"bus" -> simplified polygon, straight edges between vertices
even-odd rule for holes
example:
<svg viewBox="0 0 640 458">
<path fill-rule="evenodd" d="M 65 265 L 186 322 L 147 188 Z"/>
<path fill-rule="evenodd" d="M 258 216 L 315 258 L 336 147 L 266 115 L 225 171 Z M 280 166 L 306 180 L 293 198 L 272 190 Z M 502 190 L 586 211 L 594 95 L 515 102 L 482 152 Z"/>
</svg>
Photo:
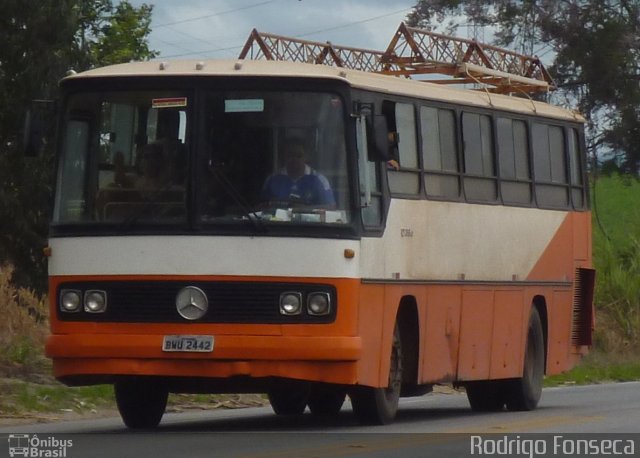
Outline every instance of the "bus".
<svg viewBox="0 0 640 458">
<path fill-rule="evenodd" d="M 154 428 L 160 423 L 170 393 L 264 393 L 277 415 L 338 415 L 348 395 L 356 418 L 363 424 L 392 423 L 402 396 L 422 396 L 438 383 L 464 387 L 473 411 L 533 410 L 540 400 L 543 377 L 570 369 L 591 346 L 594 272 L 591 266 L 591 232 L 583 118 L 574 112 L 534 100 L 331 66 L 261 60 L 184 61 L 124 63 L 70 75 L 61 80 L 57 186 L 48 247 L 51 334 L 45 346 L 56 378 L 69 386 L 113 383 L 118 410 L 128 428 Z M 292 142 L 304 162 L 302 176 L 288 176 Z M 272 187 L 279 189 L 277 197 L 266 195 Z"/>
</svg>

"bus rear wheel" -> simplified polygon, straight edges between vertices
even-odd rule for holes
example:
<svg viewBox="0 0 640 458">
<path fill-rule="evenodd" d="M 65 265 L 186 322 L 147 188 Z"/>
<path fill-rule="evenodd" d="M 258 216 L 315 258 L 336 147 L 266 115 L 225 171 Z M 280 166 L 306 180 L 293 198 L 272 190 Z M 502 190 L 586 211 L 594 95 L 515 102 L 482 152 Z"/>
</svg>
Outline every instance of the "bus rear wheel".
<svg viewBox="0 0 640 458">
<path fill-rule="evenodd" d="M 471 382 L 465 385 L 465 389 L 468 400 L 472 410 L 478 412 L 494 412 L 502 410 L 505 404 L 504 393 L 503 394 L 504 387 L 503 382 L 497 381 L 478 381 L 476 382 Z"/>
<path fill-rule="evenodd" d="M 156 384 L 151 380 L 127 380 L 114 383 L 114 389 L 116 402 L 118 409 L 123 421 L 128 428 L 133 429 L 151 429 L 157 427 L 160 422 L 165 411 L 168 397 L 168 391 L 166 387 L 161 384 Z"/>
<path fill-rule="evenodd" d="M 388 387 L 384 388 L 377 388 L 362 386 L 356 387 L 350 392 L 350 396 L 354 413 L 360 424 L 371 425 L 381 425 L 391 423 L 394 419 L 398 409 L 399 399 L 402 382 L 402 347 L 399 327 L 396 322 L 393 336 L 391 353 L 390 368 Z"/>
<path fill-rule="evenodd" d="M 528 328 L 527 341 L 525 351 L 524 360 L 523 377 L 512 381 L 508 385 L 505 391 L 507 409 L 511 411 L 528 411 L 536 408 L 541 397 L 544 376 L 545 356 L 543 328 L 539 313 L 534 306 L 531 311 Z"/>
</svg>

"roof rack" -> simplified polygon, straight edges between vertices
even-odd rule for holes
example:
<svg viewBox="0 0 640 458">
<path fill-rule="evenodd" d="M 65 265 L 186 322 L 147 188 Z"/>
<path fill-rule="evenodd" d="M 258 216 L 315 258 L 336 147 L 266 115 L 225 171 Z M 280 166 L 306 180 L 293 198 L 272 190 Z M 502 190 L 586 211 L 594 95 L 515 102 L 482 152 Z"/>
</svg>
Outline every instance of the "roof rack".
<svg viewBox="0 0 640 458">
<path fill-rule="evenodd" d="M 552 78 L 538 58 L 470 40 L 438 34 L 401 23 L 385 52 L 374 50 L 337 46 L 329 42 L 324 43 L 304 40 L 259 32 L 254 28 L 238 58 L 260 59 L 320 64 L 391 75 L 409 77 L 438 74 L 449 75 L 447 79 L 424 79 L 429 82 L 443 84 L 478 84 L 482 90 L 508 94 L 546 92 L 555 88 Z"/>
<path fill-rule="evenodd" d="M 238 58 L 257 60 L 261 59 L 281 61 L 288 61 L 326 65 L 377 73 L 387 73 L 391 71 L 399 71 L 392 62 L 383 63 L 383 57 L 384 53 L 380 51 L 333 45 L 330 41 L 325 43 L 292 38 L 258 31 L 254 27 Z"/>
</svg>

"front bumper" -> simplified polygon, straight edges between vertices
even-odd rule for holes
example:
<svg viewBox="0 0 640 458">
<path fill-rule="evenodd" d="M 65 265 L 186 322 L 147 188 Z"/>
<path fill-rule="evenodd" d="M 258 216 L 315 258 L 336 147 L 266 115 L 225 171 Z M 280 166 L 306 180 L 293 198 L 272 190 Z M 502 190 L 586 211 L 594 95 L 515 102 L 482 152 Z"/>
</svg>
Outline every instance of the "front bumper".
<svg viewBox="0 0 640 458">
<path fill-rule="evenodd" d="M 362 355 L 361 337 L 256 336 L 235 336 L 225 335 L 215 336 L 213 351 L 208 353 L 179 353 L 162 351 L 163 335 L 72 334 L 72 335 L 50 335 L 46 347 L 46 354 L 53 359 L 54 376 L 63 381 L 75 380 L 77 384 L 108 382 L 120 376 L 204 377 L 217 379 L 238 376 L 247 376 L 252 378 L 273 377 L 282 377 L 321 382 L 345 384 L 356 384 L 358 363 Z"/>
</svg>

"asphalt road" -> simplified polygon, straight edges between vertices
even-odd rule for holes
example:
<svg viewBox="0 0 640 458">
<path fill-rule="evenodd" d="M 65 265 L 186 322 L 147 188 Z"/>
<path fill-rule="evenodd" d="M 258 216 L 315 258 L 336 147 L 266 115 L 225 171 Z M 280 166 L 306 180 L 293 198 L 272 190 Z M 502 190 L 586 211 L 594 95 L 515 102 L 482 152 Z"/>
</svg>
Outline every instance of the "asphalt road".
<svg viewBox="0 0 640 458">
<path fill-rule="evenodd" d="M 174 457 L 243 457 L 247 458 L 286 457 L 401 457 L 499 455 L 501 445 L 512 447 L 508 456 L 600 456 L 606 453 L 610 438 L 620 455 L 640 456 L 640 382 L 566 387 L 545 389 L 538 409 L 532 412 L 472 413 L 464 394 L 435 394 L 401 400 L 401 408 L 394 423 L 386 426 L 364 427 L 356 423 L 346 402 L 339 417 L 321 420 L 308 413 L 298 417 L 277 417 L 268 407 L 166 414 L 157 432 L 130 433 L 118 418 L 5 427 L 0 428 L 0 456 L 9 456 L 10 433 L 15 446 L 19 434 L 39 437 L 34 444 L 48 452 L 38 456 L 90 457 Z M 72 446 L 60 446 L 62 440 L 72 440 Z"/>
</svg>

